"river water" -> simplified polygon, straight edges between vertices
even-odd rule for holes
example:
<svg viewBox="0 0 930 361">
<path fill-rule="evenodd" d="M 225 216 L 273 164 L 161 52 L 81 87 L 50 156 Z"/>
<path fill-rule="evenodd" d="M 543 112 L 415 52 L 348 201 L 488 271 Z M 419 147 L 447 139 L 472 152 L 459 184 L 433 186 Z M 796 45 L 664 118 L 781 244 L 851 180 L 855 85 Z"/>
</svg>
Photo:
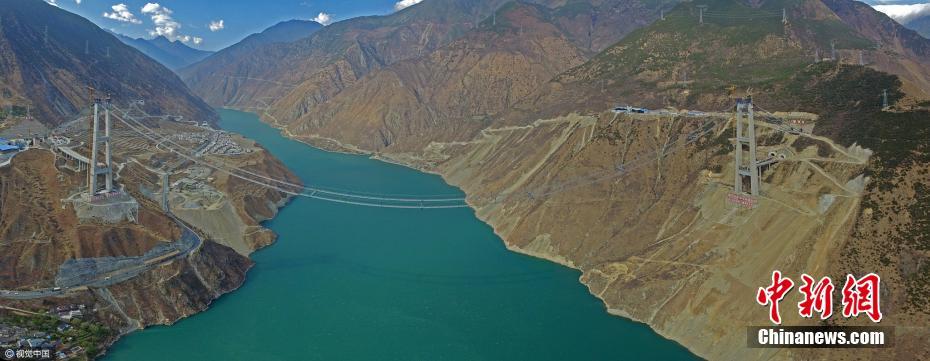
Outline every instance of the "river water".
<svg viewBox="0 0 930 361">
<path fill-rule="evenodd" d="M 470 209 L 422 210 L 368 208 L 301 198 L 290 203 L 267 225 L 280 236 L 276 244 L 252 255 L 256 263 L 242 288 L 216 301 L 211 309 L 168 327 L 155 327 L 126 336 L 111 349 L 106 361 L 181 360 L 613 360 L 636 359 L 670 360 L 695 358 L 685 348 L 654 333 L 647 326 L 607 314 L 603 305 L 578 282 L 579 272 L 550 262 L 509 252 L 489 226 L 478 220 Z M 282 137 L 278 131 L 260 122 L 254 114 L 220 109 L 221 127 L 257 140 L 310 185 L 378 193 L 409 194 L 462 194 L 436 176 L 359 156 L 325 152 Z"/>
</svg>

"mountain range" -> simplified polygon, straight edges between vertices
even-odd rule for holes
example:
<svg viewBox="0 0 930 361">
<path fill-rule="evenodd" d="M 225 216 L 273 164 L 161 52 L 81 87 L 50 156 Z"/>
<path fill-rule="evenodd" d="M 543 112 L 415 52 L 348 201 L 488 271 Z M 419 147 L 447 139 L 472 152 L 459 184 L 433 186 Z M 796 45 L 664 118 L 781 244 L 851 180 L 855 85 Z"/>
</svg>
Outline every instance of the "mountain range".
<svg viewBox="0 0 930 361">
<path fill-rule="evenodd" d="M 137 49 L 170 69 L 175 70 L 179 69 L 202 60 L 214 52 L 195 49 L 190 47 L 180 41 L 172 41 L 163 36 L 159 36 L 152 39 L 137 38 L 133 38 L 117 33 L 112 33 L 122 42 Z"/>
</svg>

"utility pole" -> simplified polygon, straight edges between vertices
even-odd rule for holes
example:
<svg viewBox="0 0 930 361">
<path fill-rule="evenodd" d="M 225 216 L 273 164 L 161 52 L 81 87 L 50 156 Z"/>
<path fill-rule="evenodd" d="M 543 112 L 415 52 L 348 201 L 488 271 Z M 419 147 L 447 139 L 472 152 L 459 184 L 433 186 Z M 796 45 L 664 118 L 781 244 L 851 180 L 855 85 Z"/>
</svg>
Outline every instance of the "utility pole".
<svg viewBox="0 0 930 361">
<path fill-rule="evenodd" d="M 738 99 L 736 109 L 736 137 L 735 160 L 736 164 L 734 190 L 737 195 L 744 194 L 743 185 L 744 177 L 750 177 L 750 186 L 749 193 L 753 196 L 759 196 L 760 186 L 759 177 L 760 179 L 760 167 L 756 157 L 756 144 L 754 114 L 751 96 L 744 99 Z M 743 155 L 745 148 L 748 148 L 748 162 L 744 162 Z"/>
<path fill-rule="evenodd" d="M 702 25 L 704 24 L 703 19 L 703 14 L 705 10 L 706 10 L 708 6 L 706 5 L 698 5 L 697 7 L 699 10 L 699 24 Z"/>
</svg>

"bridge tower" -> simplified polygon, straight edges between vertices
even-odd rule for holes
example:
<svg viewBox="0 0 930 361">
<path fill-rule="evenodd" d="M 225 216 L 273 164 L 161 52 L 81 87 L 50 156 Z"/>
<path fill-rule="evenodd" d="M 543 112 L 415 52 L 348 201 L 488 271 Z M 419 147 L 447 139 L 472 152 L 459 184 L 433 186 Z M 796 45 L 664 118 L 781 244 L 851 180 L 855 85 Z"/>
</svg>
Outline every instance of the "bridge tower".
<svg viewBox="0 0 930 361">
<path fill-rule="evenodd" d="M 98 192 L 98 175 L 105 175 L 104 191 L 109 192 L 113 192 L 113 185 L 111 136 L 111 123 L 109 111 L 110 105 L 110 100 L 109 96 L 105 98 L 94 98 L 94 104 L 92 125 L 91 132 L 91 147 L 90 166 L 88 169 L 88 193 L 91 197 Z M 104 113 L 104 127 L 102 137 L 100 134 L 100 118 L 99 116 L 101 105 Z M 98 165 L 98 158 L 101 143 L 103 145 L 104 155 L 103 166 Z"/>
<path fill-rule="evenodd" d="M 744 99 L 738 99 L 736 107 L 736 136 L 735 159 L 736 167 L 734 188 L 734 192 L 738 195 L 746 194 L 743 188 L 744 178 L 749 177 L 749 194 L 754 197 L 759 196 L 760 190 L 760 165 L 757 158 L 754 114 L 751 96 Z M 748 159 L 744 159 L 744 155 L 748 150 Z"/>
</svg>

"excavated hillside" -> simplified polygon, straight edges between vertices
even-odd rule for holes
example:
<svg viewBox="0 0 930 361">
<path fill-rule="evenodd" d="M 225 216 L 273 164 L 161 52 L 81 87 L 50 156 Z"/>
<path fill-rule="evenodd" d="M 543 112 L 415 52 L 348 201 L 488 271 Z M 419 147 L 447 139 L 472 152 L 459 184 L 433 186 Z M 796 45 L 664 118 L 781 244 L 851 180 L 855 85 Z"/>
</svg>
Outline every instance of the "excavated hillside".
<svg viewBox="0 0 930 361">
<path fill-rule="evenodd" d="M 180 230 L 157 209 L 140 208 L 138 224 L 128 223 L 110 226 L 79 222 L 72 208 L 63 201 L 84 180 L 83 176 L 59 172 L 55 167 L 55 156 L 48 150 L 30 150 L 18 155 L 11 167 L 0 169 L 0 239 L 3 243 L 0 247 L 0 289 L 23 288 L 41 286 L 48 287 L 52 286 L 59 265 L 68 259 L 113 256 L 139 256 L 163 240 L 178 238 Z"/>
<path fill-rule="evenodd" d="M 170 113 L 198 121 L 213 121 L 218 118 L 212 108 L 191 93 L 182 81 L 170 70 L 119 40 L 107 31 L 101 29 L 88 20 L 40 0 L 5 0 L 0 10 L 0 93 L 3 105 L 29 109 L 30 114 L 47 125 L 56 125 L 73 119 L 92 100 L 88 87 L 96 88 L 98 96 L 105 93 L 111 94 L 115 100 L 126 102 L 137 99 L 145 99 L 147 109 L 156 114 Z"/>
</svg>

